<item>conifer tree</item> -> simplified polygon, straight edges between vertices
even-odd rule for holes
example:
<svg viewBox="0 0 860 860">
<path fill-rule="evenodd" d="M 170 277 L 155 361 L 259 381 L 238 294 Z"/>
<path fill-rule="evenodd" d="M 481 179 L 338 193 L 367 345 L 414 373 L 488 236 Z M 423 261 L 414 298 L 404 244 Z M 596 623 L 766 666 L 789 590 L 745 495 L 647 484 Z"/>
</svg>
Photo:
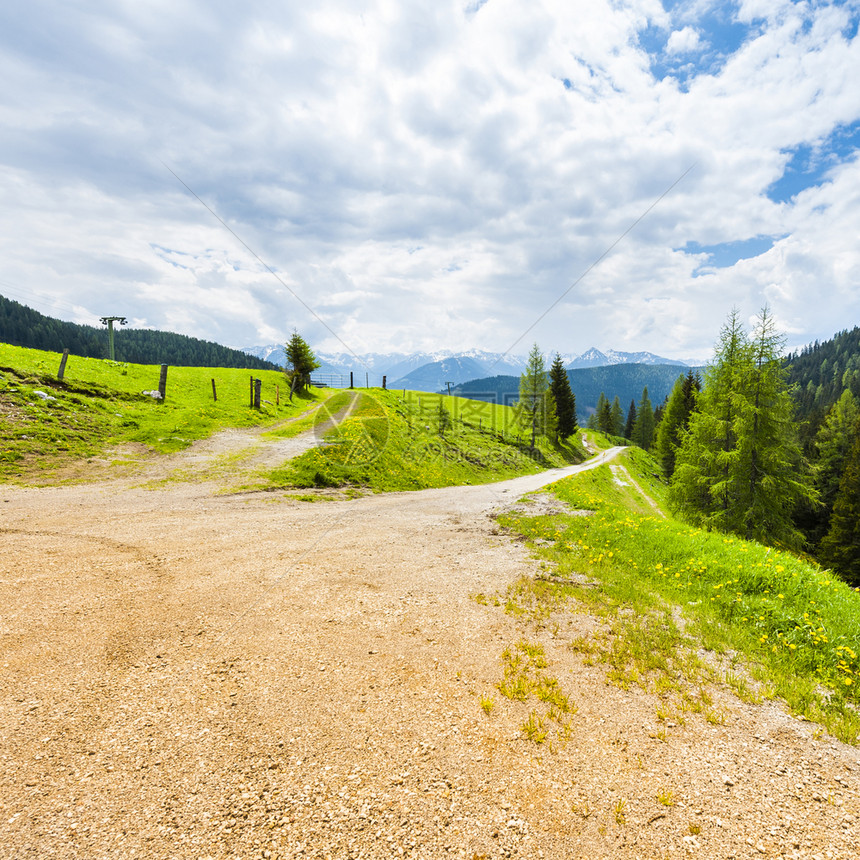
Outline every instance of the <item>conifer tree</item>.
<svg viewBox="0 0 860 860">
<path fill-rule="evenodd" d="M 569 377 L 563 365 L 560 354 L 556 353 L 555 358 L 550 368 L 550 388 L 554 399 L 557 419 L 557 425 L 556 442 L 560 438 L 565 439 L 574 433 L 577 429 L 575 396 L 571 389 Z"/>
<path fill-rule="evenodd" d="M 695 407 L 696 398 L 701 388 L 701 383 L 698 375 L 691 370 L 685 375 L 679 376 L 668 399 L 663 418 L 657 429 L 655 449 L 666 479 L 671 479 L 674 470 L 676 453 L 683 432 L 687 429 L 690 417 Z"/>
<path fill-rule="evenodd" d="M 637 415 L 632 434 L 632 442 L 647 451 L 651 448 L 653 441 L 655 425 L 653 410 L 648 395 L 647 385 L 643 390 L 642 398 L 637 407 Z"/>
<path fill-rule="evenodd" d="M 820 554 L 822 561 L 831 566 L 846 582 L 853 586 L 860 586 L 860 423 L 856 423 L 854 431 L 854 444 L 845 462 L 845 469 L 839 484 L 839 490 L 835 501 L 828 531 L 821 543 Z"/>
<path fill-rule="evenodd" d="M 735 308 L 722 328 L 712 364 L 707 368 L 705 383 L 676 456 L 669 502 L 678 513 L 692 522 L 765 542 L 797 546 L 803 541 L 791 518 L 800 501 L 814 502 L 815 494 L 802 457 L 793 416 L 793 408 L 780 358 L 782 339 L 777 334 L 768 308 L 761 310 L 751 342 L 743 330 Z"/>
<path fill-rule="evenodd" d="M 610 403 L 603 392 L 601 392 L 597 409 L 597 424 L 600 431 L 611 435 L 613 431 L 613 423 Z"/>
<path fill-rule="evenodd" d="M 690 417 L 689 430 L 677 452 L 669 500 L 671 505 L 684 517 L 698 524 L 732 532 L 736 525 L 727 514 L 733 506 L 733 493 L 730 479 L 735 456 L 734 399 L 740 384 L 741 369 L 749 354 L 748 340 L 740 322 L 739 312 L 735 307 L 721 329 L 713 361 L 706 369 L 704 386 L 698 400 L 698 410 Z"/>
<path fill-rule="evenodd" d="M 819 429 L 815 439 L 815 445 L 818 455 L 815 471 L 816 485 L 819 491 L 822 504 L 814 527 L 809 534 L 810 539 L 816 542 L 826 533 L 837 495 L 846 460 L 853 447 L 860 411 L 856 399 L 850 390 L 846 389 L 838 400 L 831 408 Z"/>
<path fill-rule="evenodd" d="M 287 379 L 290 383 L 290 400 L 294 393 L 302 393 L 310 384 L 310 377 L 313 370 L 317 369 L 320 365 L 310 347 L 298 333 L 295 329 L 285 348 L 287 363 L 284 369 Z"/>
<path fill-rule="evenodd" d="M 627 420 L 625 425 L 623 434 L 625 438 L 632 440 L 633 432 L 635 425 L 637 415 L 636 414 L 636 408 L 635 401 L 631 400 L 630 406 L 628 411 Z"/>
<path fill-rule="evenodd" d="M 612 435 L 621 437 L 623 435 L 624 427 L 624 415 L 618 396 L 615 396 L 611 409 Z"/>
<path fill-rule="evenodd" d="M 516 409 L 520 424 L 531 429 L 531 449 L 536 448 L 536 436 L 545 432 L 548 405 L 546 397 L 549 387 L 544 359 L 539 347 L 535 342 L 530 352 L 525 370 L 520 378 L 519 389 L 519 399 Z"/>
</svg>

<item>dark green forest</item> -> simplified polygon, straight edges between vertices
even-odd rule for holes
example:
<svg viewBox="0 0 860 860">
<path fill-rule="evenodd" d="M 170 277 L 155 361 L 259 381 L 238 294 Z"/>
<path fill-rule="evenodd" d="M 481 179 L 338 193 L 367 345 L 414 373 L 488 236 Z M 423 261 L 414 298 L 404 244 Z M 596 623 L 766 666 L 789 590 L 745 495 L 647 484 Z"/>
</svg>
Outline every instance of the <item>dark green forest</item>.
<svg viewBox="0 0 860 860">
<path fill-rule="evenodd" d="M 855 327 L 838 333 L 831 339 L 822 343 L 816 341 L 811 345 L 789 354 L 784 360 L 789 384 L 793 387 L 793 396 L 796 406 L 796 417 L 801 425 L 801 436 L 808 454 L 810 445 L 831 407 L 838 401 L 845 390 L 850 390 L 855 398 L 860 398 L 860 328 Z"/>
<path fill-rule="evenodd" d="M 672 365 L 619 364 L 599 367 L 571 369 L 567 371 L 572 391 L 576 396 L 577 418 L 580 424 L 585 425 L 597 408 L 602 393 L 611 400 L 617 396 L 626 413 L 632 400 L 638 403 L 644 389 L 647 385 L 652 403 L 658 407 L 669 394 L 683 368 Z M 518 399 L 519 377 L 503 375 L 460 384 L 452 389 L 452 394 L 473 399 L 502 403 L 512 403 Z"/>
<path fill-rule="evenodd" d="M 276 364 L 216 343 L 178 334 L 148 329 L 131 329 L 115 327 L 115 360 L 139 364 L 167 364 L 175 366 L 220 367 L 255 369 L 280 369 Z M 0 341 L 23 347 L 59 352 L 67 348 L 72 355 L 95 358 L 108 358 L 108 329 L 61 321 L 44 315 L 24 305 L 0 296 Z"/>
<path fill-rule="evenodd" d="M 576 400 L 579 423 L 653 452 L 670 487 L 678 515 L 703 525 L 786 548 L 807 552 L 855 586 L 860 586 L 860 328 L 838 332 L 833 338 L 787 354 L 767 308 L 752 335 L 742 331 L 736 311 L 731 317 L 712 365 L 680 373 L 675 365 L 617 365 L 567 371 Z M 512 376 L 499 376 L 458 385 L 453 394 L 513 405 L 519 398 L 519 380 Z"/>
</svg>

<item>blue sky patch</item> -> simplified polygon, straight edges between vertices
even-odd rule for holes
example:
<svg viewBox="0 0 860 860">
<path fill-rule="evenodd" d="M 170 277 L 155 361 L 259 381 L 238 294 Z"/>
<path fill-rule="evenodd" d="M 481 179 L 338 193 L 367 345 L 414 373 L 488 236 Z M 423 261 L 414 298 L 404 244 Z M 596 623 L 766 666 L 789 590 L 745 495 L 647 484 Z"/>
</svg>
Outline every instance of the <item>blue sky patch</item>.
<svg viewBox="0 0 860 860">
<path fill-rule="evenodd" d="M 735 4 L 721 4 L 708 10 L 698 19 L 693 20 L 682 14 L 673 16 L 672 29 L 664 29 L 650 25 L 639 33 L 639 44 L 649 55 L 651 71 L 656 79 L 661 80 L 667 77 L 675 78 L 685 91 L 691 80 L 701 74 L 717 74 L 730 56 L 738 50 L 751 34 L 756 35 L 759 31 L 756 25 L 750 26 L 735 20 Z M 671 33 L 687 26 L 693 27 L 699 35 L 699 44 L 694 50 L 668 54 L 666 49 Z M 668 11 L 680 9 L 684 4 L 663 2 Z"/>
<path fill-rule="evenodd" d="M 860 121 L 846 126 L 839 126 L 824 142 L 817 144 L 802 144 L 788 151 L 792 154 L 781 177 L 766 190 L 767 197 L 778 204 L 789 201 L 803 190 L 823 183 L 829 170 L 837 164 L 841 163 L 852 157 L 860 146 Z"/>
<path fill-rule="evenodd" d="M 709 258 L 708 262 L 699 267 L 693 274 L 696 276 L 703 273 L 704 269 L 727 268 L 736 264 L 739 260 L 757 257 L 771 249 L 779 237 L 765 236 L 757 236 L 749 239 L 709 245 L 702 245 L 697 242 L 689 241 L 681 248 L 676 249 L 688 254 L 707 254 Z"/>
</svg>

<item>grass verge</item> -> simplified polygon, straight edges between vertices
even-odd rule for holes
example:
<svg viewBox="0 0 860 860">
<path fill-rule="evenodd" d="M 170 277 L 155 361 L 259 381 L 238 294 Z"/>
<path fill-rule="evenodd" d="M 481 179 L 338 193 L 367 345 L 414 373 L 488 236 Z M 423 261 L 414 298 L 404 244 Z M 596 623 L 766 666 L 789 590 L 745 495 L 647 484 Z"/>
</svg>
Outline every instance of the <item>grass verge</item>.
<svg viewBox="0 0 860 860">
<path fill-rule="evenodd" d="M 667 714 L 676 717 L 692 710 L 714 723 L 724 717 L 712 708 L 703 684 L 717 680 L 727 684 L 745 702 L 772 695 L 782 698 L 794 713 L 819 723 L 841 741 L 856 744 L 860 735 L 860 595 L 828 571 L 788 553 L 721 534 L 699 530 L 649 510 L 640 489 L 661 499 L 655 464 L 643 452 L 631 449 L 617 462 L 564 480 L 547 489 L 583 515 L 528 516 L 518 513 L 499 518 L 502 524 L 529 538 L 552 575 L 519 582 L 506 597 L 507 610 L 543 624 L 568 601 L 584 604 L 607 624 L 605 634 L 570 644 L 593 661 L 607 664 L 607 681 L 623 686 L 636 683 L 673 698 Z M 719 673 L 719 661 L 702 662 L 697 656 L 702 648 L 722 657 L 731 669 Z"/>
</svg>

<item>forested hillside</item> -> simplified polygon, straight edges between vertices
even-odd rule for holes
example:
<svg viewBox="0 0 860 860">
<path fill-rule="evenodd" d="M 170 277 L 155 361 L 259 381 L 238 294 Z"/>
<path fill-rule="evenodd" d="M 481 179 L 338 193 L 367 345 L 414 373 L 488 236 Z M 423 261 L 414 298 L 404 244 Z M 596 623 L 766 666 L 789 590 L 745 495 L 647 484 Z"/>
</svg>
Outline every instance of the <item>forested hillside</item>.
<svg viewBox="0 0 860 860">
<path fill-rule="evenodd" d="M 801 423 L 801 436 L 807 446 L 814 437 L 828 412 L 847 388 L 856 397 L 860 397 L 860 328 L 838 332 L 832 339 L 822 343 L 816 342 L 800 351 L 788 355 L 785 360 L 789 382 L 794 388 L 794 398 L 796 405 L 796 417 Z"/>
<path fill-rule="evenodd" d="M 115 356 L 117 360 L 140 364 L 168 364 L 176 366 L 202 366 L 259 369 L 278 369 L 278 365 L 216 343 L 173 333 L 147 329 L 115 328 Z M 42 314 L 24 305 L 0 296 L 0 341 L 18 346 L 60 352 L 67 348 L 74 355 L 95 358 L 108 358 L 108 329 L 62 321 Z"/>
<path fill-rule="evenodd" d="M 626 413 L 631 401 L 638 402 L 642 395 L 643 389 L 647 386 L 651 401 L 656 407 L 663 403 L 678 378 L 684 371 L 683 367 L 676 365 L 621 364 L 589 368 L 580 368 L 568 370 L 571 388 L 576 398 L 578 420 L 584 425 L 596 409 L 602 393 L 610 399 L 618 397 Z M 503 375 L 464 383 L 453 389 L 451 393 L 470 398 L 509 404 L 518 399 L 519 377 Z"/>
</svg>

